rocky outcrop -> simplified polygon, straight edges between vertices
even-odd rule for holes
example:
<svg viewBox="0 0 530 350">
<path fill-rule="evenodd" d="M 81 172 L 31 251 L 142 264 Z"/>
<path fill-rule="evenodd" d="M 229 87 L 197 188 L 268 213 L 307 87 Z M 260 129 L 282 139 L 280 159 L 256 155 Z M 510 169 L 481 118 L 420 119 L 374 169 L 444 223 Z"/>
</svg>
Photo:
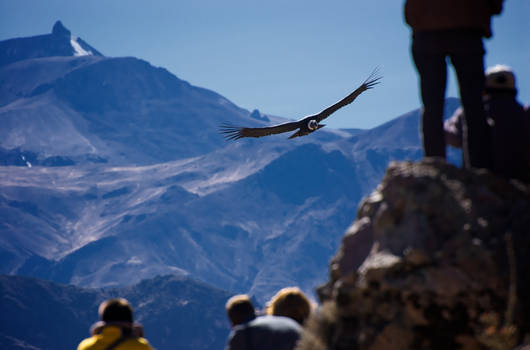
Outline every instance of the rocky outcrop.
<svg viewBox="0 0 530 350">
<path fill-rule="evenodd" d="M 530 332 L 530 313 L 529 300 L 530 270 L 527 263 L 530 250 L 530 189 L 524 184 L 502 180 L 485 171 L 467 171 L 436 160 L 426 160 L 416 163 L 409 162 L 391 163 L 379 187 L 360 204 L 356 221 L 347 231 L 337 254 L 330 263 L 330 281 L 317 289 L 323 306 L 309 322 L 298 349 L 396 349 L 511 349 L 524 342 L 525 335 Z"/>
</svg>

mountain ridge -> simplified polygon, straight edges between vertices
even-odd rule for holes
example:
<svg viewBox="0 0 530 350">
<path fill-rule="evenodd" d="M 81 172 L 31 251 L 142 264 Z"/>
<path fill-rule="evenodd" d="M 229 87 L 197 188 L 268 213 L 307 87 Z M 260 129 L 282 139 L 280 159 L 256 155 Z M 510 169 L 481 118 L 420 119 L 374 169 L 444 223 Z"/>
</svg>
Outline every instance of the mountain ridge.
<svg viewBox="0 0 530 350">
<path fill-rule="evenodd" d="M 114 287 L 128 285 L 157 274 L 176 273 L 211 282 L 224 289 L 253 294 L 261 303 L 285 285 L 298 285 L 309 294 L 326 276 L 325 261 L 331 257 L 356 210 L 359 200 L 376 186 L 390 160 L 421 159 L 418 131 L 419 111 L 415 111 L 375 129 L 347 131 L 323 130 L 299 140 L 288 140 L 282 135 L 228 142 L 217 132 L 219 124 L 228 120 L 237 125 L 264 125 L 279 122 L 282 118 L 240 108 L 213 91 L 191 85 L 168 72 L 139 59 L 90 56 L 32 58 L 0 67 L 0 91 L 10 91 L 0 108 L 0 163 L 0 231 L 1 273 L 21 273 L 87 287 Z M 449 100 L 446 116 L 456 107 L 455 100 Z"/>
</svg>

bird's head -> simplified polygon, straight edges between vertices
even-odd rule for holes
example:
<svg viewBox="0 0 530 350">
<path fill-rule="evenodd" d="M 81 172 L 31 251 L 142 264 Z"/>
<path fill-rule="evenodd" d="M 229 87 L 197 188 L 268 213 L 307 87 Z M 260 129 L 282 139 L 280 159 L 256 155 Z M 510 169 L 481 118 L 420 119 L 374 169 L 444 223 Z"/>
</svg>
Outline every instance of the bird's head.
<svg viewBox="0 0 530 350">
<path fill-rule="evenodd" d="M 318 122 L 316 120 L 312 119 L 308 122 L 307 126 L 309 130 L 314 131 L 318 129 Z"/>
</svg>

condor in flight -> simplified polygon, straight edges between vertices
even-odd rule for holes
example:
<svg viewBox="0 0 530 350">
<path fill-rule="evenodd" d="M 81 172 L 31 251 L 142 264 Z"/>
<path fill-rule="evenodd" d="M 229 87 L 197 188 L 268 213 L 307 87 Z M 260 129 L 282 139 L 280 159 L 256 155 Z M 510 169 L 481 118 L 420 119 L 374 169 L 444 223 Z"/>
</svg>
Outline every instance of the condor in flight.
<svg viewBox="0 0 530 350">
<path fill-rule="evenodd" d="M 234 140 L 246 137 L 260 137 L 292 131 L 298 129 L 295 133 L 290 136 L 289 139 L 307 135 L 325 126 L 324 124 L 318 124 L 323 120 L 339 109 L 351 103 L 363 92 L 374 87 L 378 83 L 382 77 L 378 75 L 378 69 L 375 69 L 365 81 L 355 90 L 350 94 L 341 100 L 317 114 L 311 115 L 297 121 L 280 124 L 269 127 L 255 128 L 239 127 L 228 124 L 223 124 L 220 129 L 227 140 Z"/>
</svg>

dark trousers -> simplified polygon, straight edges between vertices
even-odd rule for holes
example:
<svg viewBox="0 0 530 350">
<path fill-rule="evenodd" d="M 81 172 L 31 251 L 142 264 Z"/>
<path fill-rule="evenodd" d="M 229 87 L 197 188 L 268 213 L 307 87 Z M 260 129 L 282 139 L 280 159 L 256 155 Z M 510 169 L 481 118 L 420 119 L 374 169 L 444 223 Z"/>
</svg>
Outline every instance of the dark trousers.
<svg viewBox="0 0 530 350">
<path fill-rule="evenodd" d="M 483 58 L 484 50 L 481 35 L 475 32 L 450 30 L 414 33 L 412 45 L 412 54 L 420 79 L 421 94 L 423 105 L 421 127 L 424 152 L 426 157 L 441 157 L 445 158 L 446 154 L 443 126 L 443 118 L 447 71 L 446 57 L 450 58 L 452 64 L 455 69 L 458 81 L 461 102 L 465 115 L 463 126 L 463 143 L 464 167 L 491 168 L 491 139 L 487 125 L 482 100 L 485 79 Z"/>
</svg>

